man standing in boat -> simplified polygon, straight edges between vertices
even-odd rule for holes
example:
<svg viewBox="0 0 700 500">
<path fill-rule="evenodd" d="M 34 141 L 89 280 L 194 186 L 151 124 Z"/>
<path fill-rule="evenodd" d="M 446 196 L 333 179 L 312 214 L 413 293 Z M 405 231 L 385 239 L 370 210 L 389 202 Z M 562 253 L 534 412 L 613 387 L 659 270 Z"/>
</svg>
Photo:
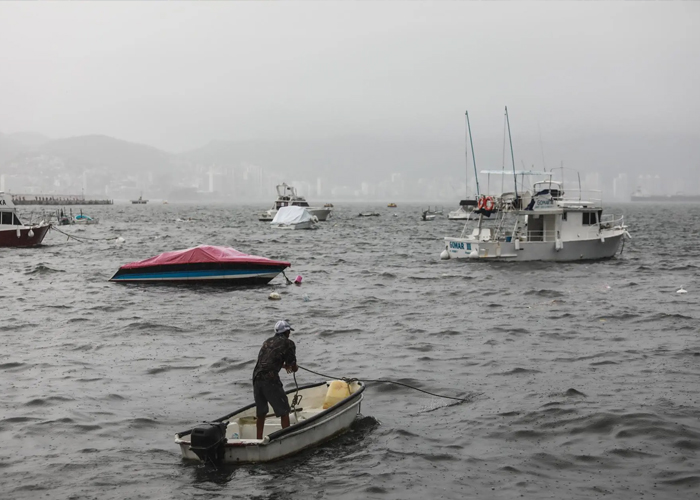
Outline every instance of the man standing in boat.
<svg viewBox="0 0 700 500">
<path fill-rule="evenodd" d="M 262 345 L 253 374 L 253 380 L 254 398 L 256 406 L 256 417 L 257 439 L 263 439 L 265 419 L 268 412 L 268 404 L 273 408 L 275 415 L 281 418 L 282 429 L 290 426 L 289 416 L 290 407 L 280 379 L 278 373 L 284 367 L 289 374 L 297 371 L 295 343 L 289 339 L 290 332 L 294 330 L 287 321 L 281 320 L 274 325 L 275 335 L 267 339 Z"/>
</svg>

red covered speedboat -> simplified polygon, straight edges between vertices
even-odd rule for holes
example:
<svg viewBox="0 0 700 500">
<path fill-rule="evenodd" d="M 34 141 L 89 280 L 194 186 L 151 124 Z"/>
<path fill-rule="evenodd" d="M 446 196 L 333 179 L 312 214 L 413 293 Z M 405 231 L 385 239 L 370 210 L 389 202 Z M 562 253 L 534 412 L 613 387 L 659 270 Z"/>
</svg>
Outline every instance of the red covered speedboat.
<svg viewBox="0 0 700 500">
<path fill-rule="evenodd" d="M 131 283 L 137 282 L 162 283 L 166 282 L 183 283 L 220 283 L 240 285 L 266 284 L 290 266 L 289 262 L 272 260 L 264 257 L 249 255 L 228 247 L 202 245 L 189 249 L 167 252 L 148 259 L 123 265 L 109 281 Z"/>
<path fill-rule="evenodd" d="M 11 197 L 5 193 L 0 192 L 0 247 L 29 247 L 41 244 L 50 227 L 50 223 L 42 223 L 34 225 L 26 225 L 21 222 L 17 215 L 15 206 Z"/>
</svg>

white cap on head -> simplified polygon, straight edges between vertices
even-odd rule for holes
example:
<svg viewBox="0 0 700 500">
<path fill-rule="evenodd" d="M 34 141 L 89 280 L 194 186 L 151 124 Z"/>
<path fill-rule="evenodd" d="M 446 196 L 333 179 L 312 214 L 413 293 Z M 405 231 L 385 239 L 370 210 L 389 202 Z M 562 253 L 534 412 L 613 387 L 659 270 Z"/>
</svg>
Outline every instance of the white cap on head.
<svg viewBox="0 0 700 500">
<path fill-rule="evenodd" d="M 274 329 L 276 334 L 277 333 L 283 333 L 289 331 L 294 331 L 294 330 L 291 326 L 288 321 L 284 320 L 281 320 L 276 323 Z"/>
</svg>

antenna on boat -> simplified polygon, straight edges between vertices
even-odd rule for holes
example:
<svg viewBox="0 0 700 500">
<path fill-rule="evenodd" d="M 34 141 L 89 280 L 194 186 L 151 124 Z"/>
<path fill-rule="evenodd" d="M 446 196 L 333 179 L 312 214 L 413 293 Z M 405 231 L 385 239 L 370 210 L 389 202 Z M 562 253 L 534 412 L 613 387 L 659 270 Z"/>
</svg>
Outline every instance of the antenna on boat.
<svg viewBox="0 0 700 500">
<path fill-rule="evenodd" d="M 511 152 L 512 162 L 514 178 L 515 199 L 517 200 L 518 196 L 517 189 L 517 177 L 515 169 L 514 158 L 512 143 L 512 139 L 507 108 L 506 105 L 505 110 L 506 121 L 507 125 L 509 138 Z"/>
<path fill-rule="evenodd" d="M 546 170 L 546 164 L 544 155 L 544 151 L 543 147 L 541 130 L 539 122 L 538 123 L 538 127 L 540 143 L 542 158 L 544 170 Z"/>
<path fill-rule="evenodd" d="M 505 176 L 505 150 L 506 128 L 506 119 L 504 114 L 503 140 L 502 155 L 502 160 L 501 189 L 501 193 L 505 192 L 504 191 L 504 185 L 503 187 Z"/>
<path fill-rule="evenodd" d="M 472 137 L 470 126 L 470 123 L 468 115 L 468 111 L 465 111 L 466 120 L 469 139 L 469 144 L 471 148 L 472 155 L 475 175 L 476 190 L 477 198 L 479 197 L 480 193 L 476 162 L 475 163 L 475 158 Z M 467 164 L 468 167 L 468 151 L 466 154 Z M 468 188 L 468 175 L 467 176 L 467 190 Z M 467 193 L 467 199 L 468 197 L 468 191 Z M 466 172 L 468 173 L 468 168 Z"/>
</svg>

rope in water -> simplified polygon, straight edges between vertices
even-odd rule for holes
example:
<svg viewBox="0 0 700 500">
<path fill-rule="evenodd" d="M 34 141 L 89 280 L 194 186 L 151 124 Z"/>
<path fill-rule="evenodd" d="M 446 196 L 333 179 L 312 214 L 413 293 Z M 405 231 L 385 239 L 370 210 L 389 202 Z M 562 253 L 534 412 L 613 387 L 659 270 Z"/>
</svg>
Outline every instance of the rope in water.
<svg viewBox="0 0 700 500">
<path fill-rule="evenodd" d="M 74 239 L 81 242 L 88 241 L 111 241 L 115 240 L 119 238 L 119 236 L 115 236 L 106 238 L 94 238 L 81 236 L 79 237 L 62 231 L 56 227 L 53 224 L 49 226 L 53 230 L 65 235 L 70 239 Z"/>
<path fill-rule="evenodd" d="M 466 402 L 471 402 L 477 396 L 484 393 L 474 393 L 470 398 L 461 398 L 437 394 L 400 382 L 382 379 L 362 379 L 363 382 L 383 383 L 394 384 L 418 391 L 436 397 Z M 360 380 L 356 378 L 336 377 L 320 373 L 309 369 L 299 365 L 296 365 L 301 369 L 328 379 L 339 379 L 349 383 L 355 381 Z"/>
</svg>

